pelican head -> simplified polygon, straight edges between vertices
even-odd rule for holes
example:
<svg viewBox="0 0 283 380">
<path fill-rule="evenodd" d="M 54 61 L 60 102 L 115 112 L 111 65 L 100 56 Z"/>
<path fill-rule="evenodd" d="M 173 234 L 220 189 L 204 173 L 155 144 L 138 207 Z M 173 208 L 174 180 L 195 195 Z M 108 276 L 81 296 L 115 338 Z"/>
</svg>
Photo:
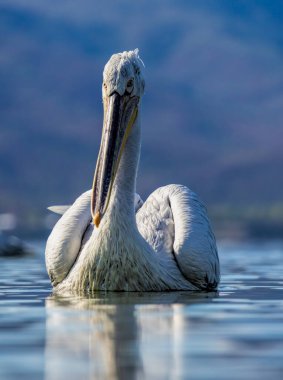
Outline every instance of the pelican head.
<svg viewBox="0 0 283 380">
<path fill-rule="evenodd" d="M 143 68 L 143 64 L 138 55 L 138 50 L 114 54 L 109 60 L 104 69 L 102 91 L 104 111 L 103 129 L 99 154 L 97 161 L 93 183 L 91 207 L 92 216 L 94 224 L 98 227 L 101 219 L 105 213 L 110 200 L 113 185 L 125 147 L 127 140 L 130 135 L 138 114 L 140 101 L 144 91 L 145 82 L 142 74 Z"/>
</svg>

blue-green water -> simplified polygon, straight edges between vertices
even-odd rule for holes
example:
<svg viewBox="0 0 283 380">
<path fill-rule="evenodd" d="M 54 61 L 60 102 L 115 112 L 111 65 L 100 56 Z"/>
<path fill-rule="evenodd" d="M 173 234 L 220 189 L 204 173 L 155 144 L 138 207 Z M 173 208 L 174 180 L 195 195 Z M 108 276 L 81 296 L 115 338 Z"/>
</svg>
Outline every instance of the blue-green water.
<svg viewBox="0 0 283 380">
<path fill-rule="evenodd" d="M 35 257 L 0 259 L 0 379 L 153 379 L 283 379 L 283 244 L 275 243 L 256 244 L 221 244 L 219 249 L 222 266 L 222 282 L 218 293 L 191 294 L 187 292 L 126 294 L 122 293 L 101 293 L 91 299 L 83 298 L 56 298 L 51 295 L 51 288 L 45 272 L 43 244 L 37 244 Z"/>
</svg>

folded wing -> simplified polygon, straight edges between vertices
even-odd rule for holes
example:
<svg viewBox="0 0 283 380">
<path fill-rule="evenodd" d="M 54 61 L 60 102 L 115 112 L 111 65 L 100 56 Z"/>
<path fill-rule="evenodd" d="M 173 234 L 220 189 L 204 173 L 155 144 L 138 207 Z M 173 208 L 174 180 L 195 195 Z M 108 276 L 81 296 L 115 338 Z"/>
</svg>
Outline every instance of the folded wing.
<svg viewBox="0 0 283 380">
<path fill-rule="evenodd" d="M 47 241 L 45 254 L 47 271 L 53 285 L 54 286 L 63 281 L 71 269 L 76 259 L 81 248 L 82 240 L 86 230 L 91 222 L 91 213 L 90 209 L 91 191 L 87 191 L 80 196 L 67 210 L 55 225 Z"/>
<path fill-rule="evenodd" d="M 159 256 L 169 260 L 173 258 L 176 262 L 179 269 L 186 279 L 196 286 L 201 289 L 215 289 L 219 283 L 220 273 L 218 254 L 214 235 L 211 228 L 206 209 L 196 194 L 186 187 L 181 185 L 170 185 L 159 188 L 153 192 L 137 213 L 137 225 L 140 232 L 145 239 Z"/>
</svg>

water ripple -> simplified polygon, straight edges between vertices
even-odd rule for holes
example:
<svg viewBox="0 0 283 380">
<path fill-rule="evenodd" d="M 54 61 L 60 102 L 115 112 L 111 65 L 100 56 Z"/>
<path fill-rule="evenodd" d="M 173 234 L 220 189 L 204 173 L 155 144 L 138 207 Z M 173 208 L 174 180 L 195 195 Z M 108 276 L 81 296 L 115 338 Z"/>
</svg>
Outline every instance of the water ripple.
<svg viewBox="0 0 283 380">
<path fill-rule="evenodd" d="M 54 297 L 45 271 L 42 247 L 36 256 L 17 259 L 0 259 L 0 379 L 26 379 L 76 379 L 80 378 L 103 379 L 130 379 L 135 378 L 164 379 L 267 379 L 282 379 L 283 370 L 283 245 L 273 244 L 221 245 L 220 252 L 222 279 L 219 292 L 205 293 L 174 292 L 170 293 L 96 293 L 91 297 Z"/>
</svg>

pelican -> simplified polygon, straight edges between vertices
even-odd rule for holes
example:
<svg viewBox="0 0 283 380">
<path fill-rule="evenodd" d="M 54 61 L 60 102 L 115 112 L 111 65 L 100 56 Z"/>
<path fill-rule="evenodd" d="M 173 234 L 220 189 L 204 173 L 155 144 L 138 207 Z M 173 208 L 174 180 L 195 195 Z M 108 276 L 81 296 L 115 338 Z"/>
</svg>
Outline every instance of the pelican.
<svg viewBox="0 0 283 380">
<path fill-rule="evenodd" d="M 119 291 L 129 291 L 212 290 L 217 288 L 220 276 L 219 262 L 215 238 L 204 206 L 196 194 L 183 185 L 170 185 L 159 188 L 152 193 L 144 203 L 136 192 L 136 181 L 141 142 L 141 100 L 144 92 L 145 82 L 143 75 L 144 66 L 137 49 L 112 55 L 104 69 L 102 91 L 104 114 L 101 143 L 95 171 L 92 189 L 84 193 L 69 207 L 54 206 L 51 210 L 63 214 L 51 232 L 46 245 L 46 267 L 53 286 L 57 291 L 94 291 L 98 290 Z"/>
</svg>

